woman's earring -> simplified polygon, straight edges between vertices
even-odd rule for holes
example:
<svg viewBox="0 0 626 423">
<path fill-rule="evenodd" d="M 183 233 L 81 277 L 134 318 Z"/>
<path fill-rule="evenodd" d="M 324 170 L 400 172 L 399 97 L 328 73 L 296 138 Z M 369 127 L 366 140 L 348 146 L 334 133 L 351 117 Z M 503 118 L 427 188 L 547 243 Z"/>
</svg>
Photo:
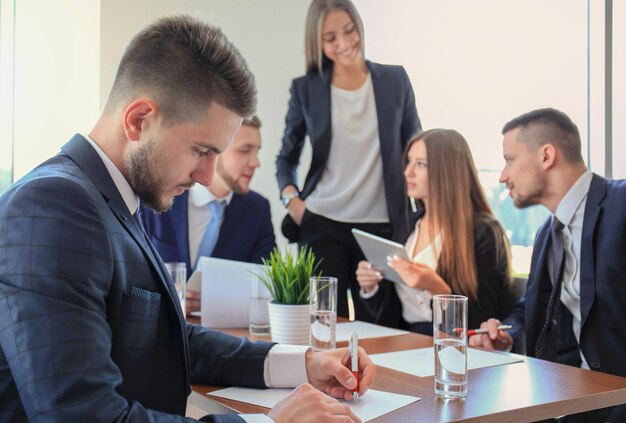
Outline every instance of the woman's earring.
<svg viewBox="0 0 626 423">
<path fill-rule="evenodd" d="M 417 208 L 415 200 L 415 198 L 411 197 L 409 197 L 410 202 L 413 213 L 415 213 L 417 212 Z"/>
</svg>

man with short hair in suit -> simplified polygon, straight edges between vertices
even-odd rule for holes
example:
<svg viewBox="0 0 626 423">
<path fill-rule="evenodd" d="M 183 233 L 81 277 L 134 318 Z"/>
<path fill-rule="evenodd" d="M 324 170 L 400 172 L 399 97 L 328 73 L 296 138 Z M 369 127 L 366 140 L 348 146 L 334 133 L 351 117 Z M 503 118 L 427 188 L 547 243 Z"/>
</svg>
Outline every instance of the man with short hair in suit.
<svg viewBox="0 0 626 423">
<path fill-rule="evenodd" d="M 164 262 L 186 262 L 189 276 L 196 267 L 201 256 L 256 263 L 262 263 L 263 258 L 268 258 L 275 245 L 275 238 L 271 218 L 269 200 L 249 188 L 256 169 L 260 166 L 258 154 L 261 147 L 260 120 L 256 117 L 244 120 L 228 149 L 217 158 L 213 182 L 207 187 L 198 184 L 176 198 L 170 210 L 160 214 L 148 208 L 143 209 L 141 217 L 145 230 Z M 199 293 L 187 289 L 187 312 L 199 309 Z"/>
<path fill-rule="evenodd" d="M 470 345 L 491 349 L 510 350 L 514 341 L 519 342 L 525 337 L 526 351 L 529 356 L 626 377 L 623 359 L 626 355 L 626 330 L 621 322 L 626 320 L 626 180 L 609 181 L 590 172 L 585 165 L 581 153 L 581 143 L 578 129 L 568 116 L 558 110 L 547 108 L 529 112 L 512 120 L 503 127 L 503 152 L 505 164 L 499 181 L 506 184 L 516 207 L 521 208 L 539 204 L 548 208 L 552 215 L 539 230 L 536 237 L 526 293 L 505 322 L 513 326 L 512 332 L 498 331 L 499 320 L 491 319 L 481 325 L 489 330 L 488 334 L 472 336 Z M 626 421 L 626 409 L 621 406 L 566 417 L 567 422 Z"/>
<path fill-rule="evenodd" d="M 358 382 L 346 366 L 349 355 L 346 348 L 316 354 L 305 347 L 283 346 L 234 337 L 185 322 L 173 284 L 159 255 L 149 241 L 136 214 L 140 202 L 160 212 L 169 209 L 174 198 L 197 183 L 208 186 L 212 180 L 216 156 L 226 150 L 243 120 L 253 115 L 257 97 L 254 79 L 244 59 L 219 29 L 187 16 L 162 18 L 135 36 L 123 55 L 111 92 L 99 120 L 89 134 L 75 135 L 58 154 L 27 174 L 0 197 L 0 421 L 108 422 L 117 421 L 149 422 L 182 421 L 191 383 L 261 387 L 287 387 L 302 384 L 265 416 L 207 415 L 202 420 L 214 422 L 271 421 L 325 421 L 344 415 L 346 421 L 360 421 L 350 408 L 330 396 L 349 399 Z M 363 394 L 374 380 L 375 367 L 362 349 L 358 357 L 362 375 L 359 391 Z"/>
</svg>

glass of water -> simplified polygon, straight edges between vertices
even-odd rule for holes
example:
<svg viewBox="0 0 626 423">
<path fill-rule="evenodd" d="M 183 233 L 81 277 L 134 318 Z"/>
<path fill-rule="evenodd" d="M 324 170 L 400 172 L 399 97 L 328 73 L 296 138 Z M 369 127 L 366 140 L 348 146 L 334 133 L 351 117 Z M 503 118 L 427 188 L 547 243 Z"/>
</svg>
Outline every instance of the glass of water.
<svg viewBox="0 0 626 423">
<path fill-rule="evenodd" d="M 467 372 L 467 311 L 468 301 L 467 297 L 460 295 L 434 295 L 433 300 L 433 325 L 435 372 L 434 377 L 434 390 L 436 396 L 447 399 L 464 398 L 467 394 L 467 385 L 468 381 Z"/>
<path fill-rule="evenodd" d="M 271 294 L 267 288 L 258 278 L 254 277 L 252 281 L 252 286 L 250 302 L 249 325 L 249 331 L 251 336 L 270 336 L 270 329 L 268 307 L 268 302 L 271 301 Z"/>
<path fill-rule="evenodd" d="M 312 277 L 310 280 L 310 319 L 311 323 L 310 332 L 310 345 L 315 350 L 326 350 L 335 348 L 336 344 L 337 293 L 338 287 L 338 282 L 336 277 Z"/>
<path fill-rule="evenodd" d="M 179 299 L 182 310 L 183 316 L 187 315 L 186 314 L 186 291 L 187 271 L 185 262 L 169 262 L 164 264 L 165 265 L 171 277 Z"/>
</svg>

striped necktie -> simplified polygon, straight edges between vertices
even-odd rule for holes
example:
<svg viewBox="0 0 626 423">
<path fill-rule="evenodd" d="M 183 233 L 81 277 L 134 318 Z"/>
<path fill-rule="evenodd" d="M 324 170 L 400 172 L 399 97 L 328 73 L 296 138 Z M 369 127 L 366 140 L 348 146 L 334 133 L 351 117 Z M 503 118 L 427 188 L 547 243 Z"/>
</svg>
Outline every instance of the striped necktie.
<svg viewBox="0 0 626 423">
<path fill-rule="evenodd" d="M 560 297 L 561 292 L 565 258 L 564 249 L 563 231 L 564 225 L 555 217 L 553 217 L 551 230 L 552 236 L 552 266 L 553 286 L 546 311 L 546 319 L 537 340 L 535 352 L 536 358 L 552 361 L 556 361 L 557 357 L 556 344 L 556 322 L 561 302 Z"/>
</svg>

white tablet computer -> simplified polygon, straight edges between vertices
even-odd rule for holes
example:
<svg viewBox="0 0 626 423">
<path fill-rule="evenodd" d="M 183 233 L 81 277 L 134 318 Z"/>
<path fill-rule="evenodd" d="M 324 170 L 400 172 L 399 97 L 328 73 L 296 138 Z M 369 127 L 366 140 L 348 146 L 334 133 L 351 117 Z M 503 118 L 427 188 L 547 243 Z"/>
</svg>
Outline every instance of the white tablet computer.
<svg viewBox="0 0 626 423">
<path fill-rule="evenodd" d="M 356 240 L 364 254 L 367 260 L 371 263 L 374 268 L 380 269 L 385 279 L 398 283 L 403 283 L 402 279 L 392 268 L 387 265 L 387 257 L 395 255 L 403 258 L 408 259 L 405 249 L 403 245 L 358 229 L 353 228 L 352 232 Z"/>
</svg>

